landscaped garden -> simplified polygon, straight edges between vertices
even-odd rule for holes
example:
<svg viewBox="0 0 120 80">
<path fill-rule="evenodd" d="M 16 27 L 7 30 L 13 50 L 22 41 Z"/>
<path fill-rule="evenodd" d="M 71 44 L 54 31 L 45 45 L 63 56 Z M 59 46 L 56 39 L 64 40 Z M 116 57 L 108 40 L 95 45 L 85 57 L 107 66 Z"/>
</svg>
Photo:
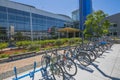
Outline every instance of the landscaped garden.
<svg viewBox="0 0 120 80">
<path fill-rule="evenodd" d="M 16 45 L 16 47 L 11 49 L 5 50 L 8 46 L 8 43 L 0 43 L 0 58 L 6 58 L 12 55 L 20 54 L 28 52 L 32 52 L 33 51 L 38 52 L 44 50 L 49 50 L 47 49 L 62 47 L 70 45 L 69 46 L 75 45 L 81 42 L 81 38 L 64 38 L 60 39 L 55 40 L 55 39 L 50 40 L 46 40 L 34 41 L 17 41 L 15 45 Z"/>
</svg>

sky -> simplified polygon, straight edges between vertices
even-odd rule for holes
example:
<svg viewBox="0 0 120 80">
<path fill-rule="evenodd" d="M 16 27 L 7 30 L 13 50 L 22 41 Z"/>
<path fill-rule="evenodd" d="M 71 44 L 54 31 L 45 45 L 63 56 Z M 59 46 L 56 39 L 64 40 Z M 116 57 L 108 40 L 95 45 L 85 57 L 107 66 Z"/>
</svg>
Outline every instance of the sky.
<svg viewBox="0 0 120 80">
<path fill-rule="evenodd" d="M 39 9 L 40 9 L 54 13 L 59 14 L 63 14 L 67 15 L 71 17 L 71 12 L 79 8 L 79 0 L 10 0 L 13 1 L 26 4 L 34 6 Z M 94 11 L 101 10 L 103 10 L 106 14 L 111 15 L 118 13 L 120 13 L 120 0 L 92 0 L 93 8 Z"/>
</svg>

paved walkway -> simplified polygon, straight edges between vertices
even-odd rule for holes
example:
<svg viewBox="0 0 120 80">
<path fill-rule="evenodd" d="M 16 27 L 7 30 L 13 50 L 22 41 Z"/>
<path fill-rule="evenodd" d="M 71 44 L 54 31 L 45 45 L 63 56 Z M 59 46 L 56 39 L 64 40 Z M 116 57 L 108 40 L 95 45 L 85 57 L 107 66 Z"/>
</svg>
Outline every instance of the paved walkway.
<svg viewBox="0 0 120 80">
<path fill-rule="evenodd" d="M 98 57 L 95 62 L 89 66 L 87 67 L 86 68 L 79 65 L 78 66 L 78 71 L 77 75 L 71 78 L 67 77 L 67 78 L 70 78 L 66 80 L 120 80 L 120 44 L 116 44 L 111 47 L 113 48 L 109 50 L 104 53 L 103 56 L 102 55 L 99 59 Z M 0 64 L 0 72 L 3 71 L 1 72 L 5 72 L 5 71 L 13 69 L 14 66 L 20 67 L 27 64 L 33 63 L 33 61 L 38 61 L 40 57 L 41 56 L 37 56 L 37 57 L 30 58 L 23 60 L 13 62 L 4 64 Z M 35 74 L 35 80 L 39 80 L 41 77 L 40 75 L 42 74 L 39 72 Z M 28 77 L 24 78 L 20 80 L 33 80 Z M 14 76 L 6 79 L 4 80 L 11 80 Z M 26 71 L 28 72 L 24 72 L 27 73 L 31 71 Z M 25 74 L 23 73 L 21 74 L 19 75 L 21 75 Z M 5 70 L 6 69 L 8 70 Z"/>
</svg>

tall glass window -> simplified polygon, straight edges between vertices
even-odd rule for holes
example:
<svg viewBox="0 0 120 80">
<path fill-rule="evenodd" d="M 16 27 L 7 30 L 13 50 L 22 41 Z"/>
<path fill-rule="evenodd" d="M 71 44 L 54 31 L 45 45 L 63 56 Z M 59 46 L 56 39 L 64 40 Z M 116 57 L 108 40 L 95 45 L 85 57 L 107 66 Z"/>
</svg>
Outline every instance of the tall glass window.
<svg viewBox="0 0 120 80">
<path fill-rule="evenodd" d="M 9 24 L 10 26 L 14 26 L 15 27 L 15 31 L 25 31 L 23 32 L 29 31 L 30 33 L 30 13 L 28 12 L 26 12 L 14 9 L 8 8 L 8 16 Z"/>
</svg>

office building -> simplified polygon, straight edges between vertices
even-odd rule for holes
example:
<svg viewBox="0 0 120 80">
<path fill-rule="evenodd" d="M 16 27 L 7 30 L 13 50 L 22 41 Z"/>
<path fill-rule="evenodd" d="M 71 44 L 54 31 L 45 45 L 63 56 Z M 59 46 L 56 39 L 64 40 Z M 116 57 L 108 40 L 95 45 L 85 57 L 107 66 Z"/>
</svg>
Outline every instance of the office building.
<svg viewBox="0 0 120 80">
<path fill-rule="evenodd" d="M 25 36 L 27 36 L 31 38 L 32 40 L 37 38 L 38 39 L 43 38 L 41 37 L 49 36 L 48 30 L 52 27 L 54 26 L 54 27 L 58 28 L 63 27 L 65 23 L 71 22 L 71 18 L 68 17 L 63 15 L 56 14 L 42 10 L 38 9 L 33 6 L 28 5 L 20 3 L 7 0 L 0 0 L 0 30 L 2 33 L 5 39 L 7 35 L 7 37 L 8 39 L 11 35 L 11 29 L 13 33 L 14 34 L 18 32 L 20 32 Z"/>
<path fill-rule="evenodd" d="M 115 36 L 120 37 L 120 13 L 118 13 L 107 17 L 106 19 L 110 21 L 113 25 L 111 25 L 109 29 L 110 33 L 111 36 Z"/>
<path fill-rule="evenodd" d="M 81 25 L 77 25 L 78 28 L 82 30 L 84 30 L 85 26 L 84 27 L 84 23 L 86 19 L 87 15 L 91 14 L 93 10 L 92 9 L 92 0 L 80 0 L 79 3 L 79 9 L 76 10 L 72 12 L 72 19 L 77 22 L 78 20 L 80 24 Z"/>
</svg>

